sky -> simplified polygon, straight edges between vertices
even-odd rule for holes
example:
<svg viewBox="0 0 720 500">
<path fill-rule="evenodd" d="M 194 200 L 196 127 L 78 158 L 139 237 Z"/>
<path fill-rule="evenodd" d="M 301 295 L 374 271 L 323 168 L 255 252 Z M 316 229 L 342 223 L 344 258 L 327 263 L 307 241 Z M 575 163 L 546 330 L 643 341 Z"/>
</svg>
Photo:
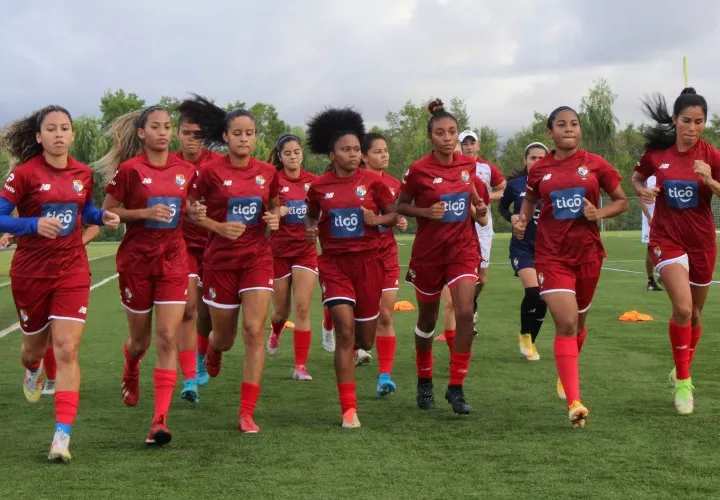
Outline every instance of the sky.
<svg viewBox="0 0 720 500">
<path fill-rule="evenodd" d="M 614 109 L 622 124 L 641 121 L 640 100 L 647 93 L 662 92 L 671 102 L 683 87 L 682 56 L 689 57 L 690 84 L 708 99 L 711 113 L 719 99 L 720 65 L 715 54 L 720 43 L 720 3 L 716 0 L 603 0 L 201 0 L 65 0 L 61 2 L 0 0 L 0 126 L 47 104 L 63 104 L 74 115 L 99 115 L 98 102 L 105 91 L 123 88 L 153 103 L 163 95 L 182 97 L 193 91 L 219 102 L 266 102 L 275 105 L 283 120 L 302 127 L 312 115 L 330 105 L 352 105 L 362 112 L 367 123 L 383 125 L 386 112 L 399 110 L 408 99 L 421 104 L 433 97 L 465 99 L 473 126 L 491 126 L 505 139 L 531 122 L 534 110 L 547 113 L 559 105 L 575 106 L 599 78 L 606 78 L 618 97 Z"/>
</svg>

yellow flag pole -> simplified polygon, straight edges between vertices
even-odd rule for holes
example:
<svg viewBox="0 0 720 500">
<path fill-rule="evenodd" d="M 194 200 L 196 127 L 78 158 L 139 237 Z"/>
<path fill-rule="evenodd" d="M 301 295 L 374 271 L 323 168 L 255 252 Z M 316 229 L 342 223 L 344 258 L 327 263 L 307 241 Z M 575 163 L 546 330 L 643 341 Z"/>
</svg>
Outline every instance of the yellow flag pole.
<svg viewBox="0 0 720 500">
<path fill-rule="evenodd" d="M 689 85 L 688 67 L 688 63 L 687 56 L 683 56 L 683 68 L 684 82 L 684 86 L 686 89 Z"/>
</svg>

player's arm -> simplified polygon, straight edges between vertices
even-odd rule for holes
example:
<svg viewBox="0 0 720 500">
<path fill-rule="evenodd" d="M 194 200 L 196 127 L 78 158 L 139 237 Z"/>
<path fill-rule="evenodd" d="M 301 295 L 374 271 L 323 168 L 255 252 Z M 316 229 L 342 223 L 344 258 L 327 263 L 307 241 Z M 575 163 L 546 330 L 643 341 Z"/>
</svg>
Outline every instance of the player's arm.
<svg viewBox="0 0 720 500">
<path fill-rule="evenodd" d="M 502 197 L 505 189 L 508 183 L 498 167 L 492 163 L 488 163 L 490 168 L 490 183 L 489 183 L 493 190 L 490 193 L 490 203 L 499 201 Z"/>
<path fill-rule="evenodd" d="M 121 206 L 121 202 L 115 198 L 112 194 L 107 193 L 103 205 L 103 210 L 116 214 L 122 222 L 132 222 L 140 220 L 151 220 L 159 222 L 170 222 L 172 219 L 172 209 L 166 205 L 158 204 L 148 208 L 138 209 L 127 209 Z"/>
<path fill-rule="evenodd" d="M 307 211 L 306 216 L 304 221 L 306 230 L 306 240 L 311 243 L 316 243 L 319 232 L 319 228 L 318 228 L 320 213 L 320 208 L 316 202 L 314 202 L 315 197 L 313 187 L 311 184 L 311 186 L 306 199 Z"/>
<path fill-rule="evenodd" d="M 628 207 L 627 197 L 619 183 L 615 189 L 608 193 L 611 199 L 611 203 L 608 205 L 601 208 L 594 207 L 586 198 L 585 200 L 585 217 L 589 220 L 597 220 L 616 217 L 626 211 Z"/>
<path fill-rule="evenodd" d="M 493 190 L 490 194 L 490 198 L 491 202 L 495 202 L 501 200 L 508 182 L 504 180 L 502 182 L 494 186 L 492 186 Z"/>
<path fill-rule="evenodd" d="M 268 200 L 268 210 L 264 213 L 263 218 L 268 228 L 272 231 L 278 230 L 279 228 L 280 219 L 282 218 L 282 207 L 279 199 L 279 195 L 275 195 Z"/>
<path fill-rule="evenodd" d="M 189 220 L 197 226 L 218 234 L 230 240 L 234 240 L 242 236 L 246 228 L 245 224 L 238 222 L 219 222 L 205 215 L 201 220 Z M 188 202 L 192 205 L 196 204 L 197 200 L 192 195 L 188 195 Z"/>
<path fill-rule="evenodd" d="M 5 198 L 0 197 L 0 233 L 10 233 L 16 236 L 35 234 L 51 239 L 55 239 L 61 230 L 61 224 L 58 219 L 51 217 L 13 217 L 12 215 L 15 205 Z"/>
<path fill-rule="evenodd" d="M 100 230 L 99 226 L 95 225 L 88 225 L 83 227 L 82 235 L 82 239 L 83 245 L 87 245 L 94 240 L 99 236 Z"/>
<path fill-rule="evenodd" d="M 713 174 L 713 170 L 711 166 L 707 163 L 703 161 L 699 160 L 695 160 L 694 169 L 695 173 L 701 178 L 705 185 L 711 189 L 715 195 L 720 197 L 720 183 L 714 178 Z"/>
<path fill-rule="evenodd" d="M 411 196 L 401 190 L 398 199 L 397 208 L 396 212 L 400 215 L 417 218 L 427 218 L 435 220 L 441 220 L 445 211 L 445 204 L 441 201 L 434 204 L 431 207 L 423 208 L 418 207 L 412 204 L 413 200 Z"/>
<path fill-rule="evenodd" d="M 512 232 L 514 237 L 518 239 L 523 239 L 528 222 L 532 220 L 537 202 L 538 201 L 536 197 L 526 191 L 526 195 L 520 210 L 519 216 L 516 222 L 512 224 Z"/>
<path fill-rule="evenodd" d="M 0 237 L 0 248 L 6 248 L 16 243 L 16 237 L 10 233 L 6 233 L 1 236 Z"/>
<path fill-rule="evenodd" d="M 498 205 L 498 209 L 500 214 L 509 222 L 511 222 L 512 216 L 512 212 L 510 211 L 510 207 L 514 201 L 513 193 L 509 190 L 505 189 Z"/>
</svg>

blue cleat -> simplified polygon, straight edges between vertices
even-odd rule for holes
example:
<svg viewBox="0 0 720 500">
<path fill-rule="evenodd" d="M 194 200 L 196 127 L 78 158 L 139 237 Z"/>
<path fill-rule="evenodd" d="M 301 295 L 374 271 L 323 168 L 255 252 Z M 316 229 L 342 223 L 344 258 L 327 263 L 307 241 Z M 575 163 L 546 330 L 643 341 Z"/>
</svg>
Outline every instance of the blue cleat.
<svg viewBox="0 0 720 500">
<path fill-rule="evenodd" d="M 385 397 L 395 392 L 396 388 L 395 383 L 391 379 L 390 374 L 384 373 L 379 375 L 376 392 L 377 396 L 381 397 Z"/>
<path fill-rule="evenodd" d="M 180 394 L 181 398 L 191 403 L 200 403 L 200 398 L 196 379 L 189 379 L 184 382 L 184 387 Z"/>
<path fill-rule="evenodd" d="M 196 362 L 196 380 L 198 386 L 203 387 L 207 385 L 210 379 L 210 377 L 207 371 L 205 360 L 206 357 L 197 353 Z"/>
</svg>

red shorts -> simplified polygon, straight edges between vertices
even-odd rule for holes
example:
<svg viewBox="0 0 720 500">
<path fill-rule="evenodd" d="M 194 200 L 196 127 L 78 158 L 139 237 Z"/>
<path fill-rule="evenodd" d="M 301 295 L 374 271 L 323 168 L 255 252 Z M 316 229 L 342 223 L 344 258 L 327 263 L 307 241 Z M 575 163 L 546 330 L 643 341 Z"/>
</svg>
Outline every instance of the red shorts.
<svg viewBox="0 0 720 500">
<path fill-rule="evenodd" d="M 155 304 L 186 304 L 187 300 L 188 278 L 187 274 L 175 275 L 150 276 L 128 273 L 119 273 L 119 282 L 122 304 L 128 311 L 138 314 L 149 314 Z"/>
<path fill-rule="evenodd" d="M 440 300 L 442 290 L 444 286 L 452 287 L 460 281 L 468 279 L 476 282 L 478 278 L 478 270 L 481 257 L 477 254 L 466 256 L 448 264 L 432 264 L 420 263 L 411 261 L 406 277 L 406 281 L 415 287 L 417 300 L 425 302 L 436 302 Z"/>
<path fill-rule="evenodd" d="M 687 256 L 687 265 L 689 273 L 689 280 L 691 285 L 704 287 L 710 285 L 713 279 L 713 275 L 717 253 L 716 246 L 708 249 L 688 250 L 668 242 L 652 239 L 652 233 L 649 245 L 650 253 L 654 265 L 658 272 L 664 267 L 671 264 L 679 262 L 685 264 L 685 256 Z"/>
<path fill-rule="evenodd" d="M 241 303 L 241 294 L 246 291 L 257 290 L 274 290 L 273 267 L 273 259 L 269 253 L 253 261 L 248 262 L 247 266 L 231 270 L 205 270 L 203 278 L 204 285 L 203 290 L 203 301 L 210 306 L 222 309 L 232 309 L 239 308 Z"/>
<path fill-rule="evenodd" d="M 399 290 L 399 285 L 400 267 L 398 261 L 394 262 L 384 262 L 384 278 L 382 290 L 383 292 L 388 291 L 395 291 Z"/>
<path fill-rule="evenodd" d="M 375 319 L 379 316 L 382 291 L 384 268 L 377 255 L 366 256 L 351 254 L 347 256 L 333 255 L 320 255 L 318 259 L 319 263 L 319 274 L 323 297 L 323 304 L 336 300 L 347 300 L 353 302 L 355 321 L 369 321 Z"/>
<path fill-rule="evenodd" d="M 292 273 L 292 268 L 298 268 L 305 269 L 318 275 L 318 259 L 317 252 L 309 255 L 294 257 L 283 258 L 279 257 L 274 257 L 274 280 L 280 280 L 289 277 Z"/>
<path fill-rule="evenodd" d="M 536 263 L 537 273 L 541 296 L 552 293 L 561 292 L 575 293 L 579 312 L 584 313 L 589 309 L 599 280 L 602 264 L 602 259 L 573 266 L 555 262 L 542 263 Z"/>
<path fill-rule="evenodd" d="M 20 323 L 21 330 L 27 335 L 37 334 L 45 330 L 52 319 L 85 322 L 89 300 L 90 274 L 74 274 L 58 278 L 33 278 L 15 277 L 11 279 L 11 289 Z"/>
<path fill-rule="evenodd" d="M 202 266 L 204 250 L 205 249 L 193 247 L 188 247 L 187 252 L 188 262 L 189 278 L 197 278 L 201 281 L 202 273 Z"/>
</svg>

